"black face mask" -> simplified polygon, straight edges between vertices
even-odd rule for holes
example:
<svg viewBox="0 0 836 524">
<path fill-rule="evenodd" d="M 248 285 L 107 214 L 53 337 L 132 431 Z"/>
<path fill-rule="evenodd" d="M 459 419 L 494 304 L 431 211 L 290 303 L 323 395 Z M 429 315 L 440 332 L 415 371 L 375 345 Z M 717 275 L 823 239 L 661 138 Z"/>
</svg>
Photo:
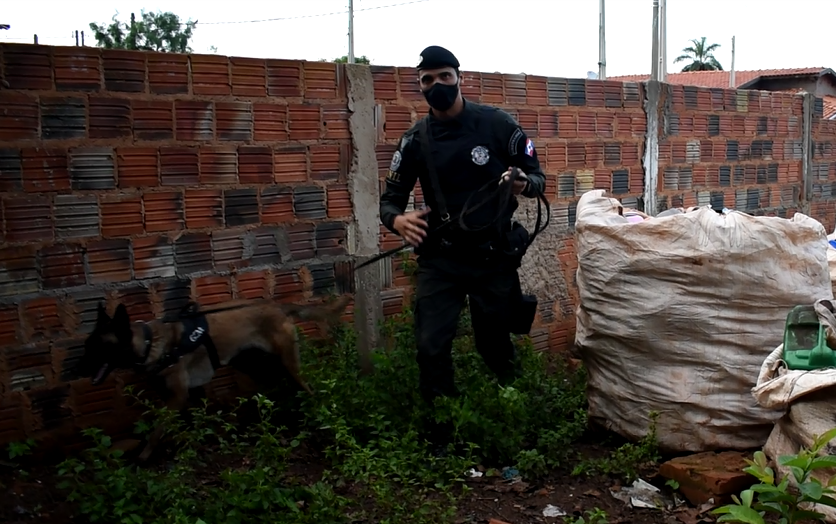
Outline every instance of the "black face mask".
<svg viewBox="0 0 836 524">
<path fill-rule="evenodd" d="M 442 112 L 446 111 L 452 107 L 456 100 L 459 92 L 458 84 L 451 85 L 439 83 L 436 83 L 426 91 L 422 91 L 424 96 L 428 103 L 432 108 Z"/>
</svg>

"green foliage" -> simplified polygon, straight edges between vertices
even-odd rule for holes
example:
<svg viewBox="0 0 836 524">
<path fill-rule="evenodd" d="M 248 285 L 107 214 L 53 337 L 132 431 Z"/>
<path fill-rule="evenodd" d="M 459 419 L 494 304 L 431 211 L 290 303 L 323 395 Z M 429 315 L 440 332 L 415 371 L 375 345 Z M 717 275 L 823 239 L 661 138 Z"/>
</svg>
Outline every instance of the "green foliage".
<svg viewBox="0 0 836 524">
<path fill-rule="evenodd" d="M 169 12 L 146 13 L 142 10 L 141 19 L 137 21 L 132 12 L 129 24 L 116 19 L 118 14 L 113 17 L 111 24 L 107 25 L 94 23 L 90 23 L 90 27 L 94 34 L 98 46 L 108 49 L 116 49 L 139 50 L 161 52 L 188 53 L 192 51 L 189 45 L 197 21 L 188 21 L 183 23 L 176 14 Z"/>
<path fill-rule="evenodd" d="M 785 455 L 778 458 L 779 464 L 790 469 L 795 486 L 790 485 L 791 480 L 789 476 L 777 479 L 774 471 L 768 464 L 765 454 L 758 450 L 754 455 L 754 460 L 747 460 L 748 466 L 743 470 L 756 478 L 760 482 L 741 492 L 740 497 L 733 496 L 734 503 L 716 509 L 713 513 L 721 515 L 717 522 L 735 522 L 751 524 L 764 524 L 767 512 L 777 516 L 779 524 L 790 524 L 807 520 L 824 521 L 824 514 L 809 510 L 810 504 L 814 503 L 836 507 L 836 476 L 831 477 L 825 486 L 811 474 L 815 471 L 836 467 L 836 455 L 820 455 L 820 453 L 836 435 L 836 427 L 822 435 L 816 437 L 810 449 L 801 449 L 797 455 Z"/>
<path fill-rule="evenodd" d="M 568 517 L 564 517 L 564 524 L 608 524 L 608 514 L 603 510 L 597 507 L 584 512 L 584 516 L 576 518 Z"/>
<path fill-rule="evenodd" d="M 631 483 L 639 477 L 639 470 L 644 466 L 656 463 L 661 457 L 658 448 L 656 434 L 656 422 L 659 416 L 659 412 L 650 412 L 650 422 L 647 434 L 638 443 L 626 443 L 615 450 L 610 456 L 579 461 L 573 471 L 573 475 L 585 474 L 589 475 L 600 474 L 621 476 L 627 483 Z"/>
<path fill-rule="evenodd" d="M 360 56 L 355 56 L 355 64 L 363 64 L 370 65 L 371 63 L 369 58 L 364 55 Z M 334 63 L 348 63 L 348 58 L 347 54 L 333 60 Z"/>
<path fill-rule="evenodd" d="M 29 438 L 24 441 L 10 443 L 7 447 L 8 455 L 10 460 L 13 460 L 19 457 L 23 457 L 31 454 L 35 443 L 34 439 Z"/>
<path fill-rule="evenodd" d="M 691 40 L 692 46 L 683 49 L 683 54 L 675 59 L 673 63 L 678 63 L 684 61 L 691 61 L 691 63 L 685 66 L 681 72 L 698 71 L 708 71 L 713 70 L 722 71 L 723 67 L 713 55 L 713 51 L 720 47 L 720 44 L 716 44 L 706 45 L 706 37 L 702 37 L 698 40 L 694 39 Z"/>
<path fill-rule="evenodd" d="M 110 438 L 94 428 L 85 432 L 94 445 L 80 456 L 63 462 L 59 467 L 68 498 L 90 522 L 206 523 L 270 522 L 280 524 L 363 522 L 431 524 L 454 521 L 459 498 L 468 492 L 464 472 L 477 464 L 493 470 L 512 465 L 528 478 L 573 465 L 572 446 L 586 430 L 585 371 L 570 372 L 560 360 L 534 351 L 528 338 L 517 341 L 523 376 L 508 386 L 500 386 L 474 348 L 467 315 L 463 315 L 455 345 L 454 360 L 461 397 L 440 400 L 432 413 L 418 394 L 418 369 L 415 357 L 412 317 L 409 310 L 383 325 L 383 338 L 390 341 L 391 348 L 374 352 L 375 373 L 361 376 L 357 364 L 354 332 L 346 325 L 335 330 L 332 344 L 313 344 L 302 337 L 303 374 L 316 395 L 301 394 L 280 404 L 263 395 L 241 401 L 231 410 L 211 411 L 207 405 L 189 410 L 186 418 L 136 397 L 148 410 L 136 431 L 147 434 L 162 420 L 176 454 L 161 467 L 139 468 L 111 447 Z M 457 440 L 443 459 L 430 455 L 421 433 L 430 414 L 452 426 Z M 631 470 L 630 460 L 644 461 L 652 455 L 655 433 L 634 447 L 622 447 L 614 457 L 591 464 L 605 474 Z M 294 453 L 312 449 L 323 450 L 318 462 L 324 461 L 327 469 L 311 480 L 292 473 Z M 596 509 L 575 522 L 604 524 L 607 515 Z M 241 417 L 243 407 L 257 407 L 256 422 L 243 426 Z M 295 400 L 296 410 L 284 409 Z"/>
</svg>

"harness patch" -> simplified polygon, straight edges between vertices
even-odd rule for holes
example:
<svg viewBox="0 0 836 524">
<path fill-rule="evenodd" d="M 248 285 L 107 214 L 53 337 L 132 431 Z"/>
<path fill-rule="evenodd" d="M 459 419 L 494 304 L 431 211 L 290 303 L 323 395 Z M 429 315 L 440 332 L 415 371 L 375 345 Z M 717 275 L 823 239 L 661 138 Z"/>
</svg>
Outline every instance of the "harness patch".
<svg viewBox="0 0 836 524">
<path fill-rule="evenodd" d="M 190 353 L 194 351 L 199 347 L 204 344 L 205 339 L 208 338 L 208 324 L 205 315 L 200 314 L 192 317 L 183 317 L 181 321 L 183 328 L 183 332 L 180 343 L 178 346 L 178 352 L 182 355 Z"/>
</svg>

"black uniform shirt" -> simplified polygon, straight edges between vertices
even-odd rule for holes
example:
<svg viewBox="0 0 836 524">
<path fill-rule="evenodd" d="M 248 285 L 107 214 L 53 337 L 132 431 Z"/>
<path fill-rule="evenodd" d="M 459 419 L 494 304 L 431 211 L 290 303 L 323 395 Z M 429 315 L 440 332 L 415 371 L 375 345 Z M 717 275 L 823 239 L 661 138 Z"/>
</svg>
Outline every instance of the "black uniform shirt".
<svg viewBox="0 0 836 524">
<path fill-rule="evenodd" d="M 544 190 L 545 180 L 534 146 L 511 115 L 501 109 L 465 101 L 462 112 L 453 119 L 440 120 L 429 114 L 429 126 L 434 142 L 433 155 L 440 186 L 451 218 L 456 223 L 466 199 L 492 179 L 498 184 L 500 176 L 511 166 L 520 168 L 528 177 L 530 183 L 522 195 L 532 197 Z M 402 138 L 392 160 L 380 204 L 381 222 L 391 231 L 397 233 L 393 226 L 395 217 L 403 213 L 415 184 L 419 179 L 425 200 L 431 211 L 427 217 L 429 228 L 433 229 L 442 222 L 421 149 L 417 122 Z M 497 229 L 492 226 L 475 233 L 463 232 L 454 224 L 445 229 L 444 238 L 454 242 L 482 242 L 491 240 Z M 467 228 L 481 228 L 494 220 L 499 212 L 497 200 L 493 200 L 464 218 Z M 502 213 L 502 221 L 510 226 L 510 220 L 519 203 L 513 197 Z M 497 187 L 491 184 L 484 192 L 471 200 L 469 207 L 479 203 Z"/>
</svg>

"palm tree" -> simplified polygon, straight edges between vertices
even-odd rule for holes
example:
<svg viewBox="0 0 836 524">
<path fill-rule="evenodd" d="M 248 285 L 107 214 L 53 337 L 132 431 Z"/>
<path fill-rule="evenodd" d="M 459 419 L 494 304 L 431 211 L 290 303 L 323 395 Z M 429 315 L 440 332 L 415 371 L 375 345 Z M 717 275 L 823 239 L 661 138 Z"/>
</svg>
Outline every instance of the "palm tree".
<svg viewBox="0 0 836 524">
<path fill-rule="evenodd" d="M 684 54 L 675 59 L 674 64 L 683 61 L 693 61 L 682 69 L 682 72 L 695 71 L 709 71 L 713 70 L 722 71 L 723 67 L 711 53 L 721 46 L 718 43 L 706 45 L 706 37 L 701 37 L 700 41 L 696 39 L 691 40 L 693 46 L 683 49 Z"/>
</svg>

